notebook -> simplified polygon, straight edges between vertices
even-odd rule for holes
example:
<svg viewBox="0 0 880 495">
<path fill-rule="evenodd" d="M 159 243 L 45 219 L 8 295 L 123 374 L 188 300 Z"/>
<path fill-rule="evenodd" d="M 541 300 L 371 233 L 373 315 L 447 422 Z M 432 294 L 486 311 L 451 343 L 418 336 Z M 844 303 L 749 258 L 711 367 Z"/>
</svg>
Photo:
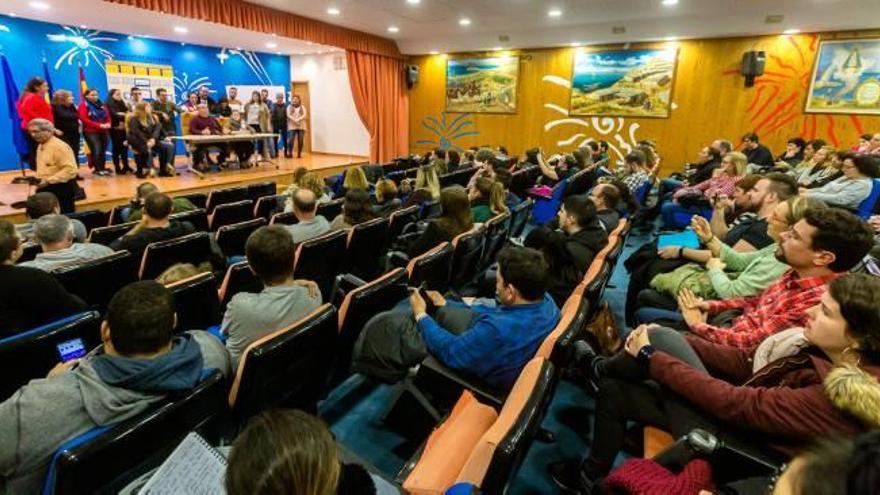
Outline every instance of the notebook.
<svg viewBox="0 0 880 495">
<path fill-rule="evenodd" d="M 227 465 L 227 460 L 222 454 L 211 446 L 197 433 L 191 431 L 158 469 L 140 491 L 140 495 L 202 495 L 225 494 L 224 478 Z"/>
<path fill-rule="evenodd" d="M 693 230 L 688 229 L 681 232 L 670 234 L 662 234 L 658 236 L 658 249 L 665 247 L 673 246 L 686 248 L 697 249 L 700 247 L 700 243 L 699 239 Z"/>
</svg>

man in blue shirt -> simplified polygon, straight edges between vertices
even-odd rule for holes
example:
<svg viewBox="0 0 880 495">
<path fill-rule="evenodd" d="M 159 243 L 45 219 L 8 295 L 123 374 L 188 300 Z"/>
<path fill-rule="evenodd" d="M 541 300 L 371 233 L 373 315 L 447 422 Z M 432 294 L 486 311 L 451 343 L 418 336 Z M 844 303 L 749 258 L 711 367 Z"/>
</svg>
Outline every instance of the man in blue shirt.
<svg viewBox="0 0 880 495">
<path fill-rule="evenodd" d="M 499 305 L 467 304 L 446 300 L 438 292 L 428 291 L 427 295 L 439 309 L 437 319 L 427 314 L 426 303 L 417 291 L 410 296 L 410 304 L 420 332 L 429 352 L 447 366 L 480 377 L 491 385 L 507 389 L 511 387 L 526 363 L 533 357 L 539 346 L 560 320 L 560 311 L 546 291 L 549 279 L 547 262 L 538 250 L 511 246 L 501 251 L 497 258 L 499 267 L 496 282 L 496 298 Z M 469 322 L 461 333 L 450 327 L 460 326 L 450 322 L 463 318 Z"/>
</svg>

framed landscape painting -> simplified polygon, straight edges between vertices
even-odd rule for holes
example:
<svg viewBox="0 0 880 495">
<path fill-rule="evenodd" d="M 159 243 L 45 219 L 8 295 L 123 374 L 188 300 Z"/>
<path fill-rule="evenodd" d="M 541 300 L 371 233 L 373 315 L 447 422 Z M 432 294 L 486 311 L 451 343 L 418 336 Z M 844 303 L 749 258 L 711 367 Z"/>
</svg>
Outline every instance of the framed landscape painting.
<svg viewBox="0 0 880 495">
<path fill-rule="evenodd" d="M 653 117 L 665 118 L 669 116 L 677 53 L 676 49 L 640 49 L 590 52 L 578 50 L 575 54 L 570 105 L 570 115 L 587 116 Z"/>
<path fill-rule="evenodd" d="M 880 39 L 821 41 L 818 49 L 804 111 L 812 113 L 839 113 L 880 115 Z"/>
<path fill-rule="evenodd" d="M 519 55 L 507 56 L 449 59 L 447 63 L 446 84 L 446 112 L 499 113 L 516 113 L 519 70 Z"/>
</svg>

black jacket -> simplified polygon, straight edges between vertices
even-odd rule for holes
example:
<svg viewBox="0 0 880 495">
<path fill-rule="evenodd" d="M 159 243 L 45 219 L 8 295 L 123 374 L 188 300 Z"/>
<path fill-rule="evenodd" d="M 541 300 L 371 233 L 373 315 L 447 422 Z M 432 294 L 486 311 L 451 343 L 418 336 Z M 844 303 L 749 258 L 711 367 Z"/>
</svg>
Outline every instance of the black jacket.
<svg viewBox="0 0 880 495">
<path fill-rule="evenodd" d="M 743 151 L 748 159 L 748 163 L 752 163 L 764 167 L 773 167 L 775 164 L 772 154 L 766 146 L 759 144 L 756 148 Z"/>
<path fill-rule="evenodd" d="M 125 118 L 124 114 L 128 112 L 128 108 L 124 101 L 119 101 L 111 98 L 107 100 L 107 105 L 111 119 L 111 125 L 113 129 L 120 129 L 123 124 L 124 124 Z M 121 113 L 124 115 L 119 115 Z"/>
<path fill-rule="evenodd" d="M 57 129 L 63 132 L 62 139 L 67 142 L 71 139 L 79 140 L 79 123 L 80 119 L 77 109 L 74 105 L 66 106 L 53 104 L 52 106 L 54 125 Z"/>
<path fill-rule="evenodd" d="M 598 221 L 570 236 L 561 231 L 553 230 L 546 226 L 535 229 L 529 234 L 524 243 L 528 247 L 539 249 L 544 253 L 549 265 L 550 278 L 548 291 L 557 303 L 561 307 L 574 289 L 582 280 L 587 270 L 598 252 L 607 245 L 607 234 Z"/>
<path fill-rule="evenodd" d="M 84 311 L 87 306 L 79 297 L 71 294 L 49 273 L 35 268 L 10 265 L 0 265 L 0 338 L 5 338 L 49 322 Z"/>
<path fill-rule="evenodd" d="M 129 145 L 134 152 L 142 154 L 148 152 L 147 141 L 152 138 L 158 141 L 166 137 L 165 130 L 155 117 L 150 123 L 149 121 L 146 125 L 136 118 L 129 119 L 129 127 L 127 137 Z"/>
<path fill-rule="evenodd" d="M 718 160 L 713 159 L 696 166 L 693 173 L 689 179 L 689 185 L 695 185 L 705 181 L 711 178 L 714 171 L 720 164 L 720 159 Z"/>
</svg>

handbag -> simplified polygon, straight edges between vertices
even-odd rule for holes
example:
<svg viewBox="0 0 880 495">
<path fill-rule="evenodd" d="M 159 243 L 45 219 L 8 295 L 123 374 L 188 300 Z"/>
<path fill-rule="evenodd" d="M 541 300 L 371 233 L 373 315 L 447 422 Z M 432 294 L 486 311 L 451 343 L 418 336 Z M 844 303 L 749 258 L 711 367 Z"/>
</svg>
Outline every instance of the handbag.
<svg viewBox="0 0 880 495">
<path fill-rule="evenodd" d="M 595 349 L 603 356 L 611 356 L 617 353 L 623 346 L 623 340 L 621 339 L 616 320 L 607 302 L 607 301 L 600 302 L 600 307 L 593 319 L 587 326 L 588 338 Z"/>
</svg>

